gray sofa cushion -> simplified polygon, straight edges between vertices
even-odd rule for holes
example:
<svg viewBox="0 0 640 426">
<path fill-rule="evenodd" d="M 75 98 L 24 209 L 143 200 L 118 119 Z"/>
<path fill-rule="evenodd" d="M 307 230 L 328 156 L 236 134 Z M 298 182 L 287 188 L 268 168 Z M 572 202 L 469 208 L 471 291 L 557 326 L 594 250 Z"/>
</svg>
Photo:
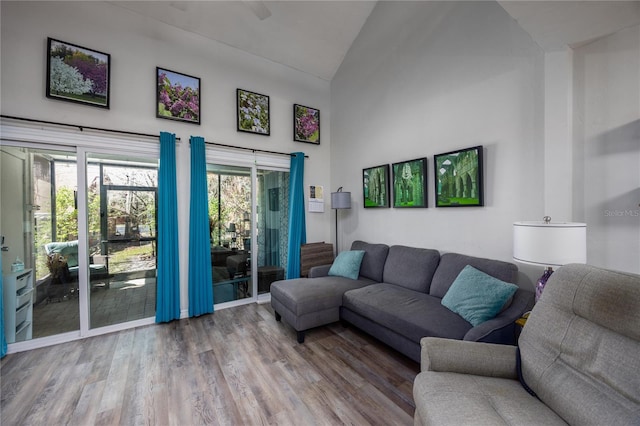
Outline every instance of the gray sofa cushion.
<svg viewBox="0 0 640 426">
<path fill-rule="evenodd" d="M 441 256 L 439 265 L 433 277 L 430 288 L 429 294 L 442 299 L 458 275 L 466 265 L 470 265 L 479 270 L 485 273 L 508 283 L 516 283 L 518 269 L 514 264 L 507 262 L 497 260 L 475 257 L 454 253 L 446 253 Z"/>
<path fill-rule="evenodd" d="M 537 399 L 528 394 L 517 380 L 509 380 L 493 377 L 487 377 L 464 374 L 426 371 L 421 373 L 415 378 L 413 392 L 416 405 L 414 425 L 511 425 L 546 426 L 567 425 L 554 412 Z"/>
<path fill-rule="evenodd" d="M 461 339 L 472 326 L 458 315 L 441 305 L 440 299 L 392 284 L 380 283 L 345 292 L 343 298 L 342 304 L 344 308 L 371 319 L 380 325 L 390 329 L 417 343 L 425 336 L 443 337 Z"/>
<path fill-rule="evenodd" d="M 296 314 L 305 314 L 309 312 L 318 311 L 329 308 L 339 308 L 342 301 L 342 296 L 345 291 L 358 288 L 367 285 L 368 280 L 354 280 L 342 277 L 334 276 L 323 277 L 310 279 L 302 278 L 278 281 L 273 283 L 271 287 L 271 297 L 279 300 Z"/>
<path fill-rule="evenodd" d="M 360 241 L 354 241 L 351 246 L 351 250 L 364 250 L 366 253 L 363 259 L 360 270 L 360 276 L 363 277 L 368 278 L 377 282 L 382 282 L 383 278 L 383 270 L 389 249 L 389 247 L 385 244 L 373 244 Z"/>
<path fill-rule="evenodd" d="M 440 255 L 437 250 L 418 248 L 397 245 L 390 247 L 383 271 L 383 282 L 393 284 L 428 294 L 430 284 L 439 262 Z"/>
</svg>

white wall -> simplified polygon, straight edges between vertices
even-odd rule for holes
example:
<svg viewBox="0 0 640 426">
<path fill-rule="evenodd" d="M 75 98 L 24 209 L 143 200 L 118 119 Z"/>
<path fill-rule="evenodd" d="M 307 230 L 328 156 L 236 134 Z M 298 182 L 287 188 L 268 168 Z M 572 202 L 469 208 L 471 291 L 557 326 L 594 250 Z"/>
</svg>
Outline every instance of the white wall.
<svg viewBox="0 0 640 426">
<path fill-rule="evenodd" d="M 542 51 L 496 2 L 380 2 L 374 9 L 331 84 L 332 138 L 331 164 L 332 186 L 352 191 L 353 209 L 341 213 L 340 231 L 344 233 L 343 249 L 355 239 L 432 248 L 512 261 L 512 222 L 520 220 L 539 220 L 543 217 L 544 103 L 544 56 Z M 428 184 L 429 209 L 363 209 L 362 168 L 423 157 L 429 157 Z M 433 155 L 476 145 L 485 146 L 485 206 L 465 208 L 434 208 Z"/>
<path fill-rule="evenodd" d="M 573 173 L 573 50 L 567 47 L 561 50 L 545 53 L 545 88 L 544 153 L 544 173 L 540 177 L 544 182 L 544 192 L 545 196 L 544 213 L 552 218 L 552 222 L 570 222 L 575 221 L 572 202 L 574 190 Z"/>
<path fill-rule="evenodd" d="M 340 212 L 340 245 L 343 250 L 355 239 L 428 247 L 511 260 L 512 221 L 537 220 L 549 213 L 559 220 L 582 220 L 588 223 L 588 260 L 591 264 L 634 272 L 640 272 L 640 219 L 633 215 L 640 209 L 639 96 L 639 39 L 637 26 L 573 51 L 544 53 L 496 2 L 379 2 L 328 89 L 330 83 L 139 16 L 119 7 L 97 2 L 2 2 L 0 110 L 5 114 L 151 133 L 167 129 L 186 141 L 192 134 L 223 143 L 282 151 L 304 150 L 311 157 L 306 163 L 306 183 L 325 186 L 326 213 L 307 215 L 308 241 L 334 240 L 334 211 L 329 210 L 329 193 L 340 186 L 352 193 L 353 209 Z M 47 99 L 44 95 L 46 37 L 50 36 L 112 54 L 112 108 L 106 110 Z M 362 168 L 421 157 L 429 157 L 429 209 L 363 209 L 362 204 Z M 485 145 L 485 208 L 434 208 L 433 155 L 479 144 Z M 155 118 L 154 67 L 162 66 L 202 78 L 202 126 L 198 126 Z M 265 137 L 235 132 L 235 89 L 239 87 L 271 95 L 273 136 Z M 318 146 L 291 142 L 291 104 L 295 102 L 318 107 L 322 112 L 322 144 Z M 181 234 L 188 231 L 188 178 L 180 180 Z M 178 151 L 179 170 L 187 174 L 189 151 L 183 142 Z M 561 143 L 566 134 L 574 144 Z"/>
<path fill-rule="evenodd" d="M 175 133 L 183 141 L 178 146 L 178 193 L 181 246 L 181 271 L 185 282 L 188 225 L 189 159 L 188 139 L 192 135 L 203 136 L 206 140 L 232 145 L 285 152 L 303 151 L 310 157 L 305 164 L 305 185 L 321 185 L 328 189 L 330 182 L 327 167 L 331 142 L 330 124 L 329 82 L 144 17 L 120 7 L 101 2 L 15 2 L 1 1 L 1 114 L 6 115 L 154 134 L 164 131 Z M 111 54 L 111 106 L 108 110 L 45 98 L 47 36 Z M 201 126 L 156 118 L 155 72 L 156 65 L 201 78 Z M 270 95 L 271 121 L 271 137 L 236 132 L 236 87 Z M 321 109 L 321 145 L 292 142 L 292 106 L 293 102 Z M 331 209 L 322 214 L 307 214 L 307 241 L 331 240 Z"/>
<path fill-rule="evenodd" d="M 574 146 L 575 158 L 574 183 L 575 189 L 574 208 L 580 220 L 586 221 L 588 228 L 588 263 L 604 267 L 640 274 L 640 26 L 634 26 L 575 50 L 574 55 L 574 107 L 575 111 Z"/>
</svg>

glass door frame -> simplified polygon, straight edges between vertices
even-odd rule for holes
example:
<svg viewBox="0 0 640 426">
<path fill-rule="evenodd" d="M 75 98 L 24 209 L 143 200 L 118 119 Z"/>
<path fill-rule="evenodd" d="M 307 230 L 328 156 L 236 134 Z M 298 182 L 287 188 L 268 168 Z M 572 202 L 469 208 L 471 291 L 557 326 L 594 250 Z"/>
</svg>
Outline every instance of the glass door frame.
<svg viewBox="0 0 640 426">
<path fill-rule="evenodd" d="M 205 145 L 205 163 L 228 166 L 244 167 L 251 170 L 251 230 L 250 234 L 251 244 L 251 285 L 252 289 L 250 297 L 242 299 L 216 304 L 214 299 L 214 309 L 223 309 L 251 303 L 270 301 L 270 293 L 258 295 L 258 244 L 257 240 L 258 196 L 257 192 L 258 170 L 290 172 L 290 156 L 247 151 L 244 152 L 238 149 L 219 148 L 211 145 Z"/>
<path fill-rule="evenodd" d="M 93 329 L 89 328 L 89 299 L 90 295 L 87 188 L 87 162 L 88 154 L 105 154 L 130 155 L 157 160 L 159 159 L 159 144 L 157 139 L 136 137 L 131 139 L 114 134 L 90 133 L 79 130 L 60 129 L 54 126 L 40 125 L 14 125 L 3 120 L 0 124 L 0 141 L 3 145 L 36 150 L 68 152 L 76 154 L 77 165 L 78 241 L 78 281 L 87 285 L 80 285 L 78 290 L 80 329 L 49 336 L 9 344 L 7 353 L 12 353 L 34 349 L 136 327 L 155 323 L 155 318 L 151 317 Z M 109 149 L 102 148 L 109 145 Z"/>
<path fill-rule="evenodd" d="M 79 282 L 87 284 L 79 286 L 80 318 L 80 336 L 84 338 L 107 333 L 155 323 L 155 316 L 151 317 L 94 328 L 91 327 L 90 320 L 91 315 L 90 296 L 91 283 L 89 272 L 89 252 L 88 197 L 87 165 L 96 161 L 90 157 L 102 154 L 107 155 L 114 155 L 113 150 L 91 147 L 77 147 L 78 167 L 78 188 L 84 188 L 78 191 L 78 233 L 84 237 L 79 239 L 79 259 L 85 262 L 79 270 Z M 151 159 L 148 154 L 125 152 L 115 155 L 134 155 Z M 157 199 L 157 188 L 156 190 L 156 201 Z M 101 193 L 101 203 L 103 202 Z"/>
</svg>

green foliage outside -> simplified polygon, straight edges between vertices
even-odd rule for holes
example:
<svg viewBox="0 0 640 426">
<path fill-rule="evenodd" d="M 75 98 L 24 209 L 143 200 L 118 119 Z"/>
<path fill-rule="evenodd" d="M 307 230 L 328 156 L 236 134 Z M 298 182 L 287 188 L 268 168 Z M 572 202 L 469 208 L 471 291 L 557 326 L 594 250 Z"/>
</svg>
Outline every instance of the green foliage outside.
<svg viewBox="0 0 640 426">
<path fill-rule="evenodd" d="M 232 222 L 236 225 L 236 232 L 239 236 L 249 229 L 250 223 L 244 223 L 244 214 L 251 212 L 251 180 L 249 176 L 241 176 L 211 173 L 208 173 L 208 202 L 212 244 L 221 246 L 229 242 L 229 238 L 227 234 L 227 229 Z M 221 204 L 217 201 L 220 197 Z"/>
</svg>

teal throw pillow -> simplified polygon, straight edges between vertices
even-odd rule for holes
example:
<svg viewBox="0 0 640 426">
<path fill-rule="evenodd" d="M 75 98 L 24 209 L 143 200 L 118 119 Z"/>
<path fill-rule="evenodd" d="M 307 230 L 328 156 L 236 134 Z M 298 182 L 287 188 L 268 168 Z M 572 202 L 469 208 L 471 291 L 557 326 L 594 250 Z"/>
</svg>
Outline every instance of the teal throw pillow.
<svg viewBox="0 0 640 426">
<path fill-rule="evenodd" d="M 328 275 L 333 276 L 339 276 L 356 280 L 359 275 L 360 268 L 365 252 L 364 250 L 353 250 L 351 251 L 344 251 L 338 254 L 329 270 Z"/>
<path fill-rule="evenodd" d="M 519 286 L 495 278 L 467 264 L 459 274 L 441 301 L 442 305 L 461 316 L 475 327 L 484 322 L 495 317 L 502 309 L 505 304 L 514 294 Z"/>
</svg>

